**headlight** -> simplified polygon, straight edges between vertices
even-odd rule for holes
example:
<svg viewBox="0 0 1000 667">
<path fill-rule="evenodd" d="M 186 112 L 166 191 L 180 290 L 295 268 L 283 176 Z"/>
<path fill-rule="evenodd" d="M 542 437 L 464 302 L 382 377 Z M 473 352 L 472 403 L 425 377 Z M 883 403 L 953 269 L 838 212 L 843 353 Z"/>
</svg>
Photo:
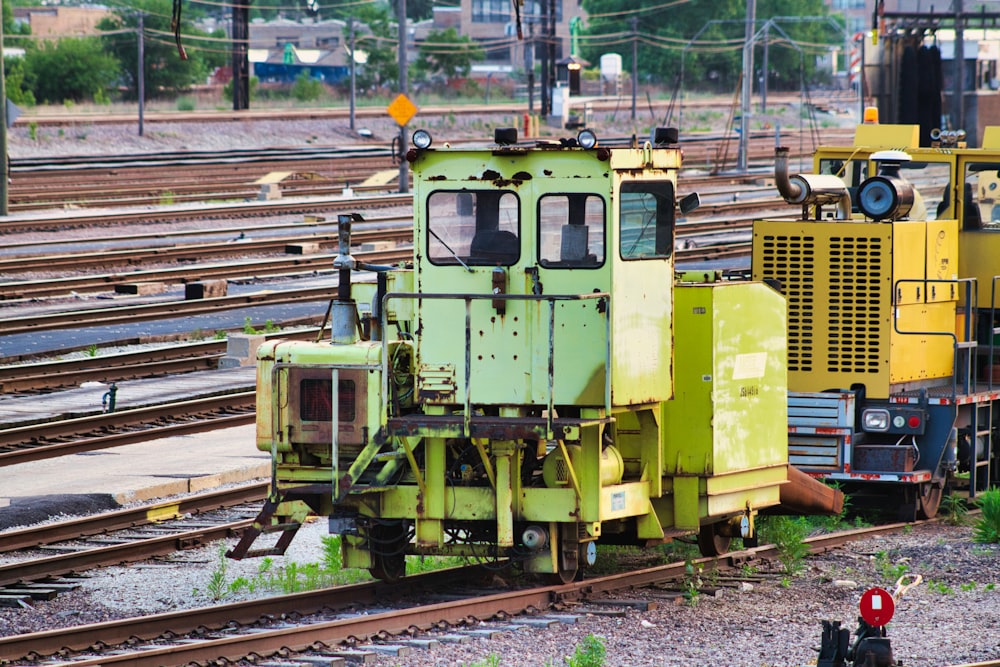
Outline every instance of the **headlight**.
<svg viewBox="0 0 1000 667">
<path fill-rule="evenodd" d="M 862 415 L 862 426 L 865 431 L 886 432 L 889 428 L 890 419 L 888 410 L 878 409 L 873 409 L 869 410 L 865 410 Z"/>
<path fill-rule="evenodd" d="M 415 148 L 422 150 L 429 148 L 432 142 L 432 137 L 426 130 L 420 129 L 414 132 L 412 136 L 412 142 Z"/>
<path fill-rule="evenodd" d="M 589 150 L 595 147 L 598 142 L 596 135 L 592 130 L 584 129 L 578 133 L 577 140 L 579 145 L 584 149 Z"/>
</svg>

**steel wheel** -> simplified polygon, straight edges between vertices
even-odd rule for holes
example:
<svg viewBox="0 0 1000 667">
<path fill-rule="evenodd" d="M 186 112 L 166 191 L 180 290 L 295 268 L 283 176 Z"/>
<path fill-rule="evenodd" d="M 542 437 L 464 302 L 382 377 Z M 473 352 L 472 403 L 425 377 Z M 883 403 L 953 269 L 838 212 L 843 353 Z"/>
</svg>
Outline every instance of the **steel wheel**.
<svg viewBox="0 0 1000 667">
<path fill-rule="evenodd" d="M 370 551 L 372 559 L 372 566 L 368 569 L 373 577 L 391 583 L 396 582 L 406 574 L 405 550 L 408 539 L 408 535 L 405 524 L 401 523 L 377 524 L 372 527 L 369 534 Z"/>
<path fill-rule="evenodd" d="M 925 520 L 934 518 L 938 512 L 943 494 L 943 487 L 931 482 L 920 485 L 917 507 L 917 518 Z"/>
<path fill-rule="evenodd" d="M 718 530 L 725 522 L 715 523 L 701 526 L 698 537 L 698 545 L 701 554 L 706 557 L 714 557 L 722 555 L 729 551 L 731 541 L 731 537 L 719 534 Z"/>
</svg>

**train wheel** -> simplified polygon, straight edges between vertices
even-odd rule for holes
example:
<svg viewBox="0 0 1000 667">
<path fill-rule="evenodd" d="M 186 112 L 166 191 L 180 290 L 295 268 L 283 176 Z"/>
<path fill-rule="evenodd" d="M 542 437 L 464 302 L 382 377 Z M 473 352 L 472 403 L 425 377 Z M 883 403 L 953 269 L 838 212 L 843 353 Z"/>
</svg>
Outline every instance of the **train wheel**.
<svg viewBox="0 0 1000 667">
<path fill-rule="evenodd" d="M 729 551 L 731 540 L 730 536 L 722 535 L 717 531 L 724 525 L 724 521 L 714 524 L 702 525 L 699 532 L 698 539 L 698 545 L 701 554 L 706 557 L 714 557 L 722 555 Z"/>
<path fill-rule="evenodd" d="M 943 487 L 938 485 L 933 482 L 929 482 L 920 485 L 917 502 L 917 511 L 916 515 L 918 519 L 933 519 L 937 514 L 943 494 Z"/>
<path fill-rule="evenodd" d="M 369 537 L 372 561 L 372 566 L 368 569 L 374 578 L 392 583 L 397 581 L 406 574 L 405 550 L 408 539 L 407 527 L 400 521 L 399 523 L 376 524 L 370 530 Z"/>
<path fill-rule="evenodd" d="M 562 568 L 556 573 L 551 575 L 554 584 L 558 585 L 561 584 L 568 584 L 576 580 L 579 571 L 578 568 Z"/>
</svg>

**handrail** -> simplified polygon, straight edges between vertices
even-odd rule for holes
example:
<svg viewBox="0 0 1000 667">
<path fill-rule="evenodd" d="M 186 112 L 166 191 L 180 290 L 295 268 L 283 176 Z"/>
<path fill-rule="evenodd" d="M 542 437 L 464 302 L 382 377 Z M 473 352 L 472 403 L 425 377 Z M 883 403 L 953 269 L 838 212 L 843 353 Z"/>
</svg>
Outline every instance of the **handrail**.
<svg viewBox="0 0 1000 667">
<path fill-rule="evenodd" d="M 965 330 L 962 336 L 966 339 L 960 341 L 953 327 L 951 331 L 904 331 L 899 328 L 898 309 L 900 304 L 893 303 L 893 327 L 895 332 L 904 335 L 947 336 L 953 340 L 953 354 L 952 401 L 958 394 L 959 357 L 961 351 L 974 351 L 978 346 L 977 340 L 971 336 L 971 322 L 970 313 L 975 313 L 978 309 L 978 295 L 975 278 L 947 279 L 914 279 L 899 279 L 894 283 L 893 294 L 899 294 L 899 286 L 908 283 L 917 283 L 925 286 L 925 294 L 927 293 L 926 286 L 934 284 L 964 284 L 965 294 Z M 971 392 L 973 380 L 973 352 L 966 352 L 964 362 L 962 391 L 967 394 Z"/>
<path fill-rule="evenodd" d="M 549 302 L 548 325 L 548 351 L 547 368 L 548 376 L 547 425 L 548 437 L 553 438 L 554 400 L 554 356 L 555 302 L 560 301 L 606 300 L 608 304 L 606 324 L 604 408 L 606 416 L 611 413 L 611 395 L 610 378 L 611 330 L 610 293 L 600 292 L 577 294 L 549 295 L 495 293 L 437 293 L 389 292 L 383 296 L 380 317 L 382 331 L 387 331 L 388 302 L 393 299 L 406 299 L 423 300 L 432 299 L 465 301 L 465 366 L 464 427 L 466 436 L 470 435 L 470 425 L 472 416 L 471 393 L 471 304 L 473 300 L 510 301 L 545 301 Z M 383 395 L 387 395 L 388 368 L 387 337 L 383 335 L 382 372 Z"/>
</svg>

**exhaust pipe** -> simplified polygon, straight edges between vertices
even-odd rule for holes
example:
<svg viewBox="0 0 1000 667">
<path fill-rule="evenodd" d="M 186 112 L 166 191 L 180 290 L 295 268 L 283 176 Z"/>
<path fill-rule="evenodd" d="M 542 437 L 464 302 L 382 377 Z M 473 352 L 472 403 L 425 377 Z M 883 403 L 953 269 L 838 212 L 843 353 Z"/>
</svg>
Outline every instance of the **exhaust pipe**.
<svg viewBox="0 0 1000 667">
<path fill-rule="evenodd" d="M 789 177 L 788 170 L 789 147 L 775 147 L 775 180 L 778 191 L 788 204 L 807 206 L 836 203 L 837 207 L 836 220 L 846 220 L 851 218 L 851 199 L 847 187 L 839 177 L 825 174 L 797 174 Z"/>
</svg>

